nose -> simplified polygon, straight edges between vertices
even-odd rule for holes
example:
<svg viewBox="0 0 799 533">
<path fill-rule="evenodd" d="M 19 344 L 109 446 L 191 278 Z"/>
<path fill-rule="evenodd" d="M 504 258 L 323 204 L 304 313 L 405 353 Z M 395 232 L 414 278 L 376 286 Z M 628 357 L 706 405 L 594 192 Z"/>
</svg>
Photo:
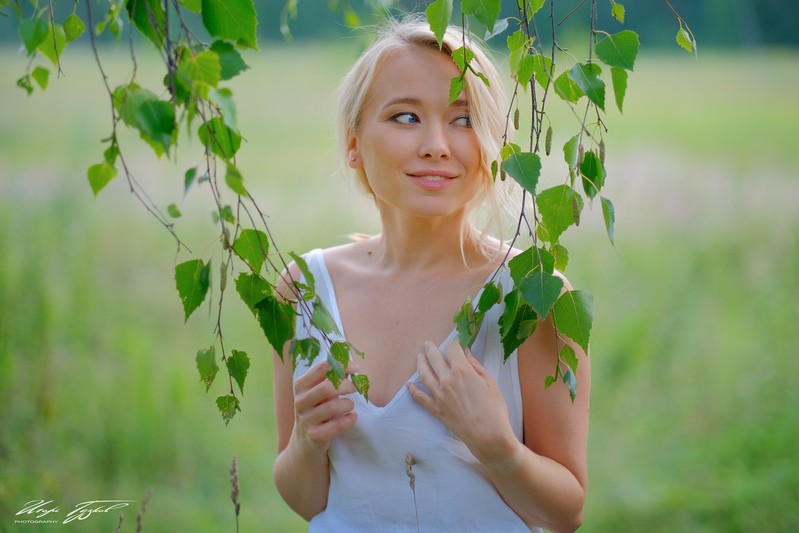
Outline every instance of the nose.
<svg viewBox="0 0 799 533">
<path fill-rule="evenodd" d="M 445 130 L 446 126 L 435 122 L 428 122 L 423 130 L 421 142 L 419 148 L 419 156 L 425 159 L 431 159 L 435 160 L 442 159 L 446 159 L 450 157 L 450 151 L 449 142 Z"/>
</svg>

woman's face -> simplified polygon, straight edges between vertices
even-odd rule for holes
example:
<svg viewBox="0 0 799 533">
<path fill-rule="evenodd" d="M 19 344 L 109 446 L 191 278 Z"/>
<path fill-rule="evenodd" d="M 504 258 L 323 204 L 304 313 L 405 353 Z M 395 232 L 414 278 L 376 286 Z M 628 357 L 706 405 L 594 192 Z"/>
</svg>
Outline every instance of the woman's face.
<svg viewBox="0 0 799 533">
<path fill-rule="evenodd" d="M 378 207 L 383 214 L 397 213 L 428 217 L 463 215 L 466 205 L 479 192 L 482 178 L 480 168 L 481 161 L 479 145 L 470 123 L 469 104 L 466 92 L 461 93 L 455 102 L 448 104 L 450 80 L 461 72 L 446 53 L 419 46 L 411 46 L 388 54 L 378 68 L 372 85 L 367 94 L 356 132 L 348 141 L 350 167 L 364 171 Z"/>
</svg>

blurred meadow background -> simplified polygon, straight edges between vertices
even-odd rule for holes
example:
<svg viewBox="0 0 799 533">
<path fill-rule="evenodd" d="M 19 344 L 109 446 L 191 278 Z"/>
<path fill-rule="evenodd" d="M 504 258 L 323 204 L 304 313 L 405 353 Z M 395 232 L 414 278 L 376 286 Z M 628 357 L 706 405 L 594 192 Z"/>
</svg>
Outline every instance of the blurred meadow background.
<svg viewBox="0 0 799 533">
<path fill-rule="evenodd" d="M 581 226 L 563 238 L 573 254 L 567 273 L 574 285 L 595 293 L 597 315 L 592 338 L 593 391 L 589 449 L 590 483 L 583 531 L 794 531 L 799 529 L 799 390 L 794 381 L 799 373 L 799 183 L 796 126 L 799 122 L 799 52 L 788 48 L 720 49 L 701 50 L 698 58 L 676 51 L 643 51 L 632 74 L 623 116 L 610 106 L 607 119 L 607 195 L 616 204 L 616 246 L 607 242 L 599 204 L 585 212 Z M 124 513 L 123 531 L 133 531 L 140 502 L 150 490 L 143 531 L 236 531 L 228 477 L 231 459 L 237 457 L 241 486 L 241 531 L 298 532 L 306 528 L 277 495 L 270 476 L 275 447 L 269 347 L 248 311 L 229 290 L 224 319 L 226 345 L 249 352 L 252 362 L 239 413 L 226 428 L 213 401 L 227 389 L 222 378 L 206 393 L 195 368 L 194 354 L 212 343 L 217 301 L 206 304 L 185 323 L 173 276 L 174 264 L 196 256 L 219 264 L 210 204 L 201 186 L 183 193 L 183 172 L 201 160 L 200 143 L 183 140 L 173 160 L 159 160 L 128 131 L 122 147 L 134 175 L 160 208 L 176 202 L 183 213 L 174 228 L 195 255 L 179 252 L 173 238 L 131 195 L 121 175 L 94 199 L 86 179 L 86 167 L 100 161 L 111 126 L 108 101 L 90 49 L 77 43 L 64 58 L 64 75 L 30 97 L 14 85 L 27 63 L 13 45 L 0 48 L 0 521 L 0 531 L 111 531 L 117 526 L 116 512 L 65 525 L 14 524 L 15 515 L 29 500 L 53 500 L 65 513 L 79 502 L 96 499 L 136 500 Z M 344 243 L 349 233 L 377 231 L 375 211 L 353 184 L 336 172 L 334 88 L 358 53 L 353 38 L 323 43 L 261 44 L 261 51 L 244 57 L 252 68 L 231 84 L 239 106 L 239 125 L 246 139 L 237 162 L 284 252 Z M 552 101 L 553 122 L 570 126 L 556 131 L 553 153 L 544 163 L 543 186 L 558 184 L 566 176 L 559 147 L 573 132 L 568 113 Z M 124 50 L 101 50 L 113 85 L 123 83 L 130 67 Z M 141 51 L 140 76 L 146 77 L 157 59 Z"/>
</svg>

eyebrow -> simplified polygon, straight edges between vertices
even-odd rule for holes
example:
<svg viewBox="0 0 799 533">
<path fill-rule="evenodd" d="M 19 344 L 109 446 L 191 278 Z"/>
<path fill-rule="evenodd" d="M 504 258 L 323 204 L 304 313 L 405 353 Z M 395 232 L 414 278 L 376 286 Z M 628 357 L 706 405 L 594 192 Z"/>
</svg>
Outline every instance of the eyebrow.
<svg viewBox="0 0 799 533">
<path fill-rule="evenodd" d="M 395 105 L 413 105 L 417 106 L 421 105 L 421 99 L 414 97 L 398 97 L 388 101 L 382 108 L 385 109 Z M 450 104 L 448 107 L 463 107 L 468 108 L 470 103 L 464 98 L 459 98 Z"/>
</svg>

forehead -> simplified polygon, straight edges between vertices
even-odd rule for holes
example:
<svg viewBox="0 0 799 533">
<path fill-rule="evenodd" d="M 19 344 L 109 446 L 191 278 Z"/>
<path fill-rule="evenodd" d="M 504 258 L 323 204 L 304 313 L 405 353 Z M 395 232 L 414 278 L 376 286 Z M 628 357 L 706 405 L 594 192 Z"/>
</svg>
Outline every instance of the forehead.
<svg viewBox="0 0 799 533">
<path fill-rule="evenodd" d="M 446 51 L 417 45 L 410 45 L 388 51 L 377 66 L 374 78 L 367 94 L 367 105 L 400 96 L 421 97 L 439 100 L 443 99 L 445 106 L 449 96 L 450 79 L 460 75 L 460 71 Z"/>
</svg>

